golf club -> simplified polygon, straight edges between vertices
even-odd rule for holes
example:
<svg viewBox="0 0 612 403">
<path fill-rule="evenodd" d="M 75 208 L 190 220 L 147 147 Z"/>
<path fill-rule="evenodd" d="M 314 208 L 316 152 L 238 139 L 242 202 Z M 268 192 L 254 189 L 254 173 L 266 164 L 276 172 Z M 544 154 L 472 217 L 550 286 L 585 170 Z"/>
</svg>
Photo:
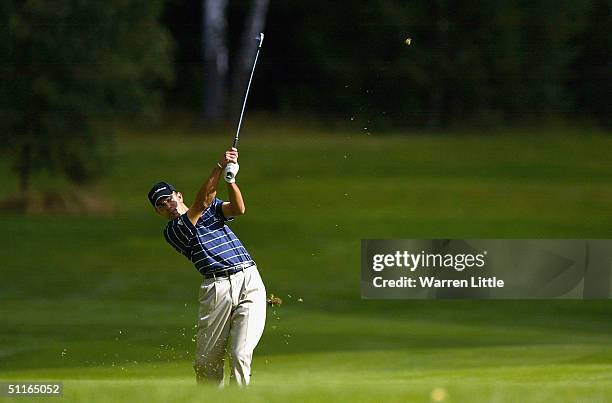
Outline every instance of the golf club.
<svg viewBox="0 0 612 403">
<path fill-rule="evenodd" d="M 233 143 L 232 147 L 237 148 L 240 132 L 241 126 L 248 97 L 254 73 L 260 50 L 262 46 L 264 35 L 263 33 L 260 33 L 255 39 L 259 41 L 259 43 L 253 64 L 252 70 L 250 76 L 245 95 L 241 111 L 236 134 Z M 225 172 L 225 177 L 227 181 L 231 181 L 234 177 L 236 172 L 233 167 L 234 163 L 228 163 Z"/>
</svg>

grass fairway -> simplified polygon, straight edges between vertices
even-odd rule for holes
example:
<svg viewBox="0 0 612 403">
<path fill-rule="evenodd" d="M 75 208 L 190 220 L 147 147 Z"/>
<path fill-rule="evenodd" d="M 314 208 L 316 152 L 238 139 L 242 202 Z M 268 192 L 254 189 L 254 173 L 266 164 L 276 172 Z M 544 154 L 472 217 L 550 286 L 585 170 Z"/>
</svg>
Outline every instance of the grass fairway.
<svg viewBox="0 0 612 403">
<path fill-rule="evenodd" d="M 160 232 L 164 222 L 154 215 L 145 197 L 150 185 L 160 179 L 172 181 L 190 201 L 231 136 L 200 137 L 183 132 L 125 133 L 118 139 L 115 167 L 98 187 L 116 208 L 113 216 L 3 216 L 0 298 L 0 380 L 63 380 L 65 401 L 92 402 L 123 401 L 290 401 L 605 402 L 612 394 L 612 304 L 608 301 L 376 301 L 359 299 L 360 239 L 371 238 L 612 238 L 612 137 L 594 133 L 447 136 L 369 136 L 358 133 L 310 133 L 280 126 L 250 131 L 241 141 L 241 171 L 238 178 L 247 204 L 247 214 L 231 224 L 257 262 L 269 292 L 282 296 L 286 304 L 268 312 L 267 328 L 255 354 L 253 384 L 249 390 L 197 388 L 194 384 L 191 366 L 199 276 L 187 261 L 165 244 Z M 15 191 L 16 183 L 5 160 L 0 165 L 0 188 Z"/>
</svg>

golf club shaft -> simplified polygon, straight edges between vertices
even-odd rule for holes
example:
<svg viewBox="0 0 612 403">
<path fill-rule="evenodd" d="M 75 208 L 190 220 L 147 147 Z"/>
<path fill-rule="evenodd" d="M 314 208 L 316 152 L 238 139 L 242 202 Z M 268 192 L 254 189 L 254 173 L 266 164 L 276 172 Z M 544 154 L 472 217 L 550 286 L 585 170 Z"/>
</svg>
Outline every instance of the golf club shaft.
<svg viewBox="0 0 612 403">
<path fill-rule="evenodd" d="M 252 69 L 246 91 L 242 107 L 238 125 L 236 135 L 233 141 L 233 148 L 237 148 L 237 145 L 239 137 L 241 126 L 246 105 L 255 69 L 259 54 L 263 41 L 264 34 L 260 32 L 259 40 L 260 40 L 259 44 L 254 61 Z"/>
</svg>

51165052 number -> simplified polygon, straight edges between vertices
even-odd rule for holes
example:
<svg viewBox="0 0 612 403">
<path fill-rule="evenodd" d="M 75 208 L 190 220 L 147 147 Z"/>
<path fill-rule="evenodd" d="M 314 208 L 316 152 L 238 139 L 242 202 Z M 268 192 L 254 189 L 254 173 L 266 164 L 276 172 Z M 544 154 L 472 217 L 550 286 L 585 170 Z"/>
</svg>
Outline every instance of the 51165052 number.
<svg viewBox="0 0 612 403">
<path fill-rule="evenodd" d="M 63 396 L 63 386 L 62 382 L 0 382 L 0 396 L 8 397 L 13 396 Z"/>
</svg>

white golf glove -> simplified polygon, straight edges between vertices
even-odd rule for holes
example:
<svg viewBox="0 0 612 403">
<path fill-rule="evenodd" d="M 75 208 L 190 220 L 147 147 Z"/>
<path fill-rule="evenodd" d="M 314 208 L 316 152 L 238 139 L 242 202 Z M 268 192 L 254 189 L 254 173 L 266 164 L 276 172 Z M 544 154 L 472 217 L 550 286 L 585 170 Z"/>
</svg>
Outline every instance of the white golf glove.
<svg viewBox="0 0 612 403">
<path fill-rule="evenodd" d="M 237 163 L 229 162 L 225 167 L 223 171 L 225 181 L 228 183 L 235 183 L 235 178 L 238 173 L 239 169 L 239 164 Z"/>
</svg>

